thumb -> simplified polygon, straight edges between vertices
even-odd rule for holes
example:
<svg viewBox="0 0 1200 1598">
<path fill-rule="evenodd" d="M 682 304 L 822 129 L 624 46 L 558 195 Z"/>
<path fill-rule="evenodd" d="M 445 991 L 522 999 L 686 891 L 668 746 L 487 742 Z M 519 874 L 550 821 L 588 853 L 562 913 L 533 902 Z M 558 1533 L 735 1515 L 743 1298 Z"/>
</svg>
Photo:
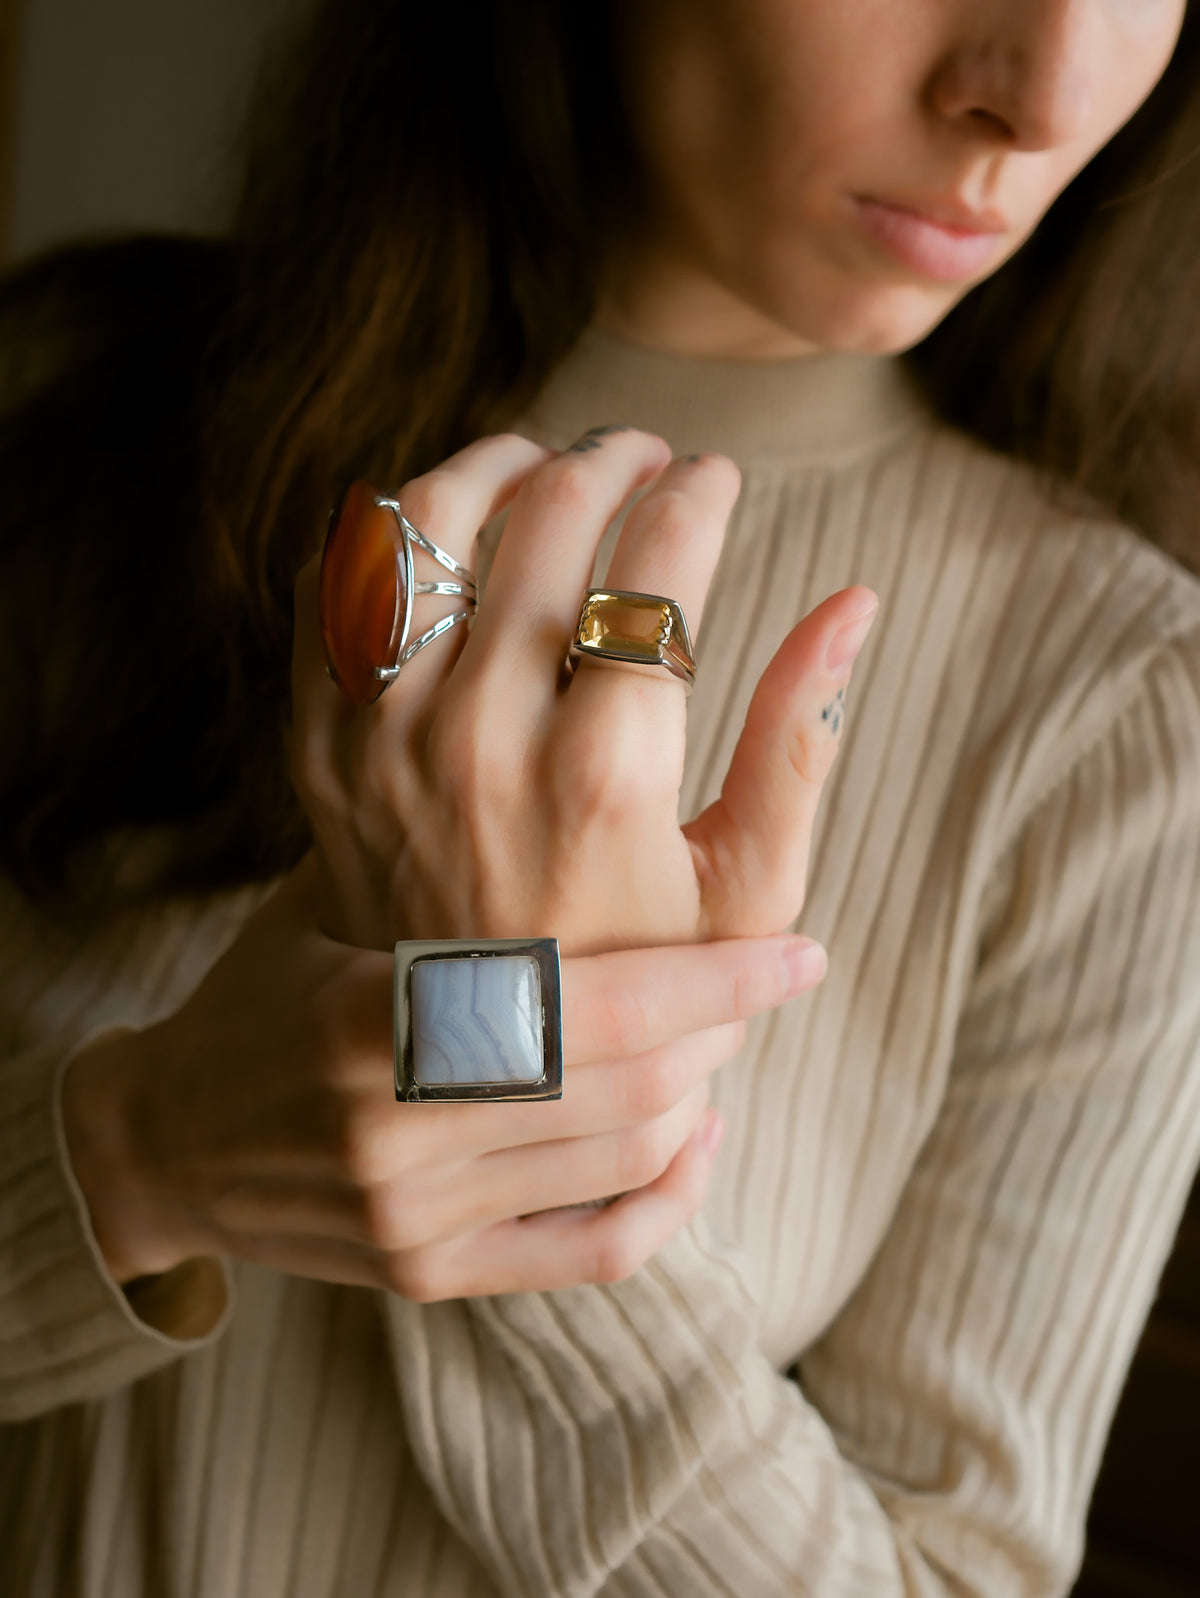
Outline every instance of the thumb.
<svg viewBox="0 0 1200 1598">
<path fill-rule="evenodd" d="M 874 620 L 879 602 L 872 590 L 856 586 L 830 596 L 791 631 L 771 661 L 755 689 L 719 798 L 683 829 L 692 850 L 700 887 L 704 937 L 748 936 L 776 932 L 790 924 L 803 905 L 813 824 L 823 786 L 836 754 L 843 720 L 845 690 L 856 658 Z"/>
</svg>

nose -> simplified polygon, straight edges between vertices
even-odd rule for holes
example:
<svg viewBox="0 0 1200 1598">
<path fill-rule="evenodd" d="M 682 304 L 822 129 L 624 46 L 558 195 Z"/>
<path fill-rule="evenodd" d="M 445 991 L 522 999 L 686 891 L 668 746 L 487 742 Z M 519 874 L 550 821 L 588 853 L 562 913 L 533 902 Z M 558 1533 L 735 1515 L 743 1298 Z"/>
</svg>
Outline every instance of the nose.
<svg viewBox="0 0 1200 1598">
<path fill-rule="evenodd" d="M 969 35 L 941 60 L 929 90 L 935 111 L 967 130 L 1020 150 L 1043 150 L 1071 143 L 1088 133 L 1093 114 L 1095 54 L 1093 31 L 1098 7 L 1090 0 L 968 0 Z"/>
</svg>

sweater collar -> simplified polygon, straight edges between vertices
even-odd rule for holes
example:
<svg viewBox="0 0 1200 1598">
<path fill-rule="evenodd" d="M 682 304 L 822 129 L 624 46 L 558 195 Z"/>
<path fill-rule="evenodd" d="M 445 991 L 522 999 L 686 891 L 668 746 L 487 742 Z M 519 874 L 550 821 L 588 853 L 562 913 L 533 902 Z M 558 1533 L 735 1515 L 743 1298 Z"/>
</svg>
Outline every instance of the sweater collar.
<svg viewBox="0 0 1200 1598">
<path fill-rule="evenodd" d="M 664 435 L 676 454 L 719 451 L 744 464 L 774 460 L 795 464 L 873 452 L 919 424 L 925 411 L 913 380 L 897 358 L 835 353 L 782 361 L 739 361 L 676 356 L 638 346 L 593 328 L 587 330 L 565 360 L 554 370 L 533 403 L 515 426 L 551 447 L 563 448 L 591 427 L 620 422 Z"/>
</svg>

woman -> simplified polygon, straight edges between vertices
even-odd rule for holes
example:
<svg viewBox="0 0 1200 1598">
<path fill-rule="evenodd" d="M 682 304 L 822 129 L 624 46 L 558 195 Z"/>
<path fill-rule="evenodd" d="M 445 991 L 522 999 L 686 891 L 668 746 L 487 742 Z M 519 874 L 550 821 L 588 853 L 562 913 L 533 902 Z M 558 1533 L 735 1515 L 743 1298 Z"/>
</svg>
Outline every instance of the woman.
<svg viewBox="0 0 1200 1598">
<path fill-rule="evenodd" d="M 1200 759 L 1200 599 L 1185 571 L 1111 518 L 1113 508 L 1181 551 L 1196 378 L 1178 308 L 1198 254 L 1182 245 L 1197 32 L 1181 5 L 663 4 L 595 18 L 547 5 L 400 17 L 393 6 L 327 7 L 306 42 L 297 92 L 257 149 L 234 253 L 158 251 L 51 265 L 10 291 L 9 318 L 43 312 L 40 363 L 17 369 L 5 449 L 24 614 L 52 569 L 37 538 L 51 526 L 70 555 L 61 634 L 15 712 L 5 800 L 25 881 L 63 858 L 92 918 L 86 938 L 13 900 L 5 1134 L 4 1577 L 12 1592 L 377 1593 L 1061 1593 L 1069 1585 L 1103 1435 L 1197 1158 L 1196 849 Z M 567 1085 L 561 1104 L 401 1106 L 391 1101 L 389 960 L 355 943 L 547 932 L 563 941 Z M 366 711 L 322 676 L 311 562 L 322 508 L 360 471 L 394 487 L 413 522 L 461 560 L 492 513 L 509 506 L 471 637 L 435 640 Z M 613 585 L 672 595 L 703 627 L 684 758 L 680 685 L 562 661 L 597 544 L 636 489 L 608 571 Z M 106 381 L 129 403 L 60 508 L 42 463 Z M 896 360 L 1011 254 L 1017 258 L 920 353 L 931 391 L 955 418 L 1061 473 L 1055 484 L 935 418 Z M 299 567 L 291 762 L 317 845 L 268 897 L 261 884 L 304 851 L 283 775 L 285 596 Z M 843 689 L 875 608 L 882 601 L 845 734 Z M 832 964 L 817 951 L 781 934 L 801 900 Z M 133 328 L 114 353 L 94 329 L 114 302 Z M 153 474 L 119 500 L 113 474 L 133 456 Z M 169 340 L 147 281 L 193 329 Z M 198 328 L 211 328 L 201 388 L 188 385 Z M 839 738 L 842 746 L 808 863 L 812 817 Z M 1145 100 L 1140 127 L 1092 160 Z M 1020 242 L 1082 171 L 1026 251 Z M 745 1054 L 717 1075 L 755 1014 Z"/>
</svg>

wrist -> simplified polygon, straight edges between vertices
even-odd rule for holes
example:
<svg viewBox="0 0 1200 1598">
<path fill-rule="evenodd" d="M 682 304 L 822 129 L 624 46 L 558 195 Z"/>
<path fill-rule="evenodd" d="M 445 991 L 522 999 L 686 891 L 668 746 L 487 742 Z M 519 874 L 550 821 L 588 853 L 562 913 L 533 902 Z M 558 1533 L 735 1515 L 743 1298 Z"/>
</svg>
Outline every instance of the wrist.
<svg viewBox="0 0 1200 1598">
<path fill-rule="evenodd" d="M 164 1273 L 189 1256 L 170 1239 L 136 1130 L 142 1117 L 138 1109 L 147 1075 L 148 1033 L 128 1031 L 107 1035 L 84 1049 L 69 1063 L 62 1084 L 62 1126 L 71 1168 L 86 1203 L 94 1237 L 110 1274 L 120 1285 Z"/>
</svg>

